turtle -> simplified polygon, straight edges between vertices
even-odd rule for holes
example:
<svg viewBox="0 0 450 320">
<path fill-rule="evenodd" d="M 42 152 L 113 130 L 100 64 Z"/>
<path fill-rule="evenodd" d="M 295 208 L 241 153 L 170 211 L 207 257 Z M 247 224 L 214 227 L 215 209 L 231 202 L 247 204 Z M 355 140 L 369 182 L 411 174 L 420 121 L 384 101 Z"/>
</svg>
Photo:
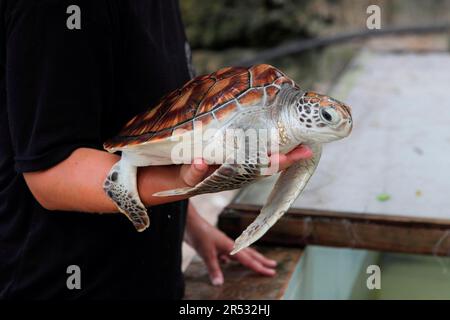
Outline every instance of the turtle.
<svg viewBox="0 0 450 320">
<path fill-rule="evenodd" d="M 183 86 L 163 96 L 155 106 L 132 118 L 117 135 L 104 143 L 104 148 L 111 153 L 121 152 L 121 158 L 111 169 L 104 182 L 103 189 L 122 213 L 126 215 L 138 231 L 144 231 L 149 225 L 149 217 L 146 208 L 139 198 L 136 179 L 137 167 L 189 163 L 196 159 L 195 155 L 186 151 L 183 157 L 174 155 L 173 149 L 180 145 L 180 138 L 190 137 L 200 130 L 211 129 L 213 133 L 207 138 L 201 139 L 200 149 L 204 151 L 212 147 L 227 154 L 239 153 L 242 162 L 227 156 L 220 158 L 202 155 L 205 162 L 219 164 L 218 169 L 196 186 L 158 192 L 153 196 L 195 195 L 242 188 L 266 176 L 263 172 L 270 164 L 269 156 L 273 153 L 285 154 L 302 144 L 310 147 L 314 153 L 311 159 L 299 161 L 281 173 L 265 205 L 258 216 L 236 240 L 231 255 L 257 241 L 289 208 L 305 187 L 315 170 L 321 156 L 322 144 L 345 138 L 350 134 L 353 124 L 350 106 L 333 98 L 316 92 L 303 89 L 276 67 L 266 64 L 259 64 L 248 67 L 225 67 L 213 73 L 193 78 Z M 251 130 L 270 130 L 275 132 L 266 139 L 224 139 L 226 131 Z M 236 141 L 244 141 L 244 148 L 240 148 Z M 192 144 L 199 145 L 191 140 L 185 140 Z"/>
</svg>

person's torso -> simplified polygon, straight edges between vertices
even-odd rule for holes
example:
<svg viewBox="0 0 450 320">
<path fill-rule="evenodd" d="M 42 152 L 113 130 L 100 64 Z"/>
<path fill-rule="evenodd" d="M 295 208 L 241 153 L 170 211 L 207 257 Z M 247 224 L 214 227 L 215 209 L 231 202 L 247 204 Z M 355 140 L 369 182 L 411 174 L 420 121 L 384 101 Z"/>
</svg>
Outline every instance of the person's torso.
<svg viewBox="0 0 450 320">
<path fill-rule="evenodd" d="M 38 204 L 27 187 L 22 176 L 14 171 L 14 154 L 10 139 L 8 116 L 6 109 L 5 72 L 3 68 L 0 80 L 0 275 L 0 297 L 49 298 L 72 298 L 76 297 L 99 298 L 179 298 L 182 291 L 181 270 L 181 250 L 186 202 L 177 203 L 151 208 L 151 227 L 142 233 L 137 233 L 127 219 L 119 214 L 99 215 L 95 214 L 47 211 Z M 112 36 L 113 56 L 104 58 L 110 60 L 112 67 L 105 76 L 102 113 L 100 126 L 103 141 L 116 134 L 131 117 L 151 107 L 163 95 L 180 86 L 189 79 L 186 52 L 185 37 L 176 1 L 120 0 L 103 2 L 104 9 L 97 18 L 95 11 L 82 10 L 82 19 L 93 19 L 95 23 L 104 24 L 105 36 Z M 69 276 L 68 269 L 71 265 L 79 266 L 81 273 L 81 290 L 68 290 L 66 282 Z M 6 57 L 2 48 L 2 59 Z"/>
</svg>

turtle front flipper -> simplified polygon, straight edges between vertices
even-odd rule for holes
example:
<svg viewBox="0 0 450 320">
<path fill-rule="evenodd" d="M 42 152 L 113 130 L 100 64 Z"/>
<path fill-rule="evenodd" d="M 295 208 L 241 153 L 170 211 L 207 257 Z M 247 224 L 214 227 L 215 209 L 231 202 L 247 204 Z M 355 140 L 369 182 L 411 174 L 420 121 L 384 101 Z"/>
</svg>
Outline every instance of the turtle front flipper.
<svg viewBox="0 0 450 320">
<path fill-rule="evenodd" d="M 265 145 L 261 145 L 259 149 L 257 145 L 252 145 L 246 140 L 246 151 L 243 163 L 234 163 L 234 158 L 229 158 L 217 169 L 208 177 L 193 187 L 188 187 L 164 191 L 153 194 L 153 196 L 163 196 L 186 195 L 191 196 L 208 193 L 213 193 L 241 188 L 253 182 L 260 177 L 261 177 L 263 168 L 268 165 L 269 161 L 267 153 L 267 148 Z"/>
<path fill-rule="evenodd" d="M 137 187 L 137 168 L 129 163 L 122 153 L 122 159 L 113 166 L 104 182 L 103 187 L 107 195 L 111 198 L 118 208 L 120 212 L 124 214 L 133 224 L 138 231 L 144 231 L 149 225 L 149 218 L 145 207 L 140 199 Z"/>
<path fill-rule="evenodd" d="M 153 196 L 158 196 L 162 197 L 165 196 L 186 195 L 191 196 L 208 193 L 214 193 L 229 190 L 238 189 L 253 182 L 253 181 L 261 176 L 260 166 L 256 163 L 233 164 L 229 164 L 223 164 L 208 177 L 204 180 L 193 187 L 188 187 L 164 191 L 153 194 Z"/>
<path fill-rule="evenodd" d="M 234 247 L 230 255 L 232 255 L 249 246 L 260 238 L 278 221 L 304 189 L 315 170 L 320 159 L 322 149 L 320 145 L 311 146 L 314 155 L 312 159 L 302 160 L 294 164 L 281 173 L 265 205 L 258 216 L 235 241 Z"/>
</svg>

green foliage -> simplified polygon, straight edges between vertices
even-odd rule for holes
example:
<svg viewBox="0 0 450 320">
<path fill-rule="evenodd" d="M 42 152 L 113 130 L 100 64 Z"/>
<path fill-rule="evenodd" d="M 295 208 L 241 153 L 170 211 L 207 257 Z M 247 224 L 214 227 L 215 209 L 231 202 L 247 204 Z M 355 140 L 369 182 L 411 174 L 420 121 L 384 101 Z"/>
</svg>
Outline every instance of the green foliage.
<svg viewBox="0 0 450 320">
<path fill-rule="evenodd" d="M 389 201 L 391 198 L 392 197 L 388 194 L 386 193 L 382 193 L 378 195 L 377 198 L 378 201 L 383 202 Z"/>
</svg>

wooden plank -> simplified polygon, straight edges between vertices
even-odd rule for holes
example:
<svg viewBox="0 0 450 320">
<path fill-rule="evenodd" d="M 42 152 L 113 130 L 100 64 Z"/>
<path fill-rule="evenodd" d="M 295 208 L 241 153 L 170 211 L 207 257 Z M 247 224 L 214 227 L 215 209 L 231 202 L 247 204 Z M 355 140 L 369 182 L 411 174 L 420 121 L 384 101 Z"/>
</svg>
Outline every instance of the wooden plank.
<svg viewBox="0 0 450 320">
<path fill-rule="evenodd" d="M 223 266 L 225 281 L 223 286 L 216 287 L 211 285 L 207 270 L 202 261 L 198 260 L 193 261 L 186 271 L 185 276 L 186 287 L 184 300 L 227 300 L 225 299 L 277 300 L 282 299 L 288 287 L 289 282 L 292 277 L 296 266 L 300 260 L 303 250 L 299 249 L 270 247 L 271 248 L 258 248 L 270 258 L 278 262 L 276 277 L 264 277 L 253 272 L 235 262 L 231 262 Z"/>
<path fill-rule="evenodd" d="M 357 214 L 345 212 L 319 211 L 317 210 L 292 208 L 258 243 L 289 246 L 303 246 L 311 244 L 327 246 L 358 248 L 386 251 L 446 256 L 450 255 L 450 220 L 445 219 L 419 218 L 390 215 L 364 214 Z M 259 213 L 261 206 L 237 204 L 233 203 L 226 208 L 220 217 L 219 227 L 232 237 L 238 236 L 245 228 Z"/>
</svg>

